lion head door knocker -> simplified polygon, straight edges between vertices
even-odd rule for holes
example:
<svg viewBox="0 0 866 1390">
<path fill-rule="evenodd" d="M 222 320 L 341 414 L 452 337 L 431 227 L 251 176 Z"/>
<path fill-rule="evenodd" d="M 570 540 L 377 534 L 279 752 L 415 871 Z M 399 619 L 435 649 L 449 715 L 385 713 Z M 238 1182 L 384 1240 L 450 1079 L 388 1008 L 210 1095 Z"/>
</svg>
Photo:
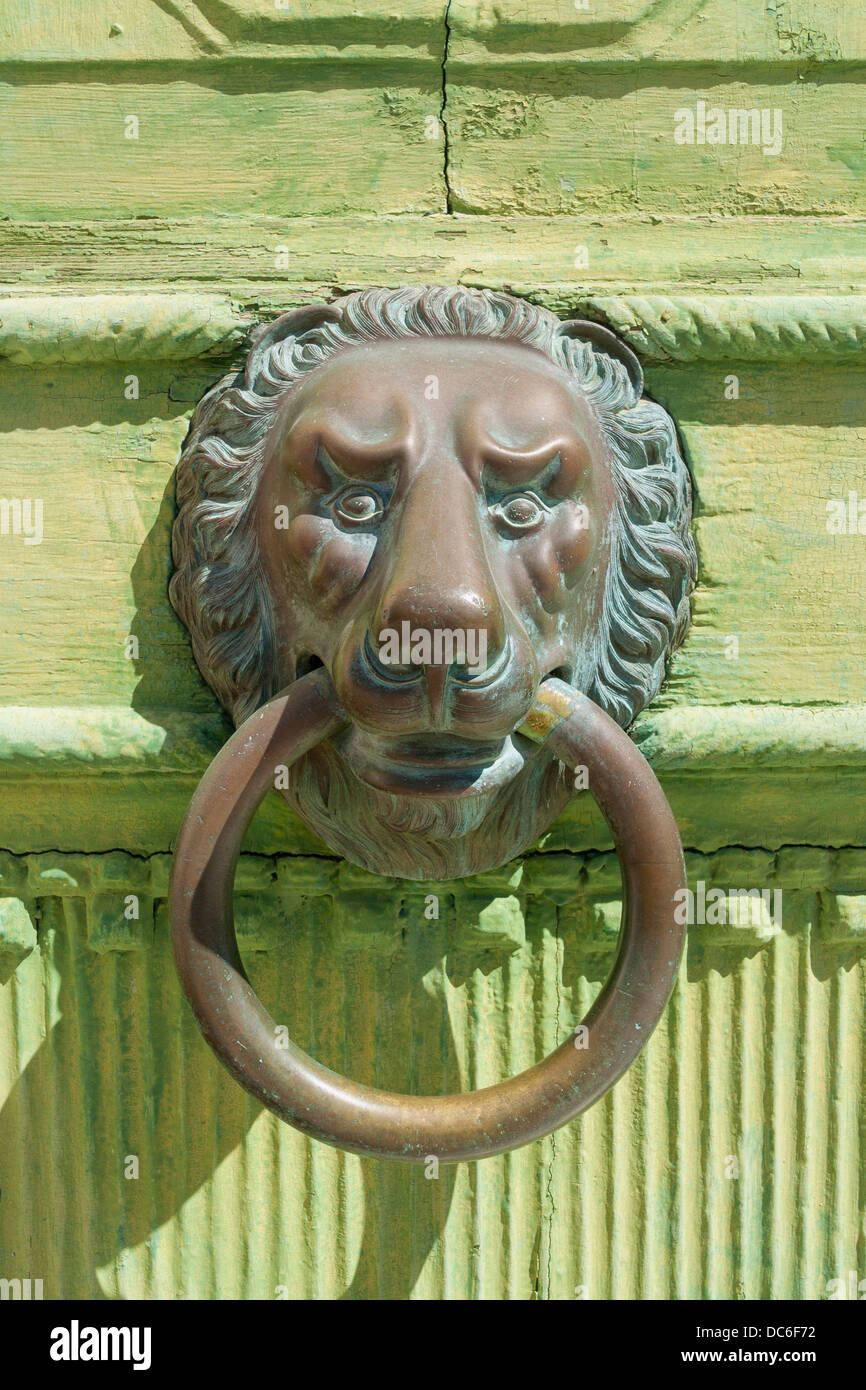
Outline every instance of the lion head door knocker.
<svg viewBox="0 0 866 1390">
<path fill-rule="evenodd" d="M 324 1141 L 363 1154 L 409 1160 L 479 1158 L 527 1143 L 571 1119 L 605 1092 L 635 1059 L 670 997 L 684 941 L 673 907 L 685 879 L 680 837 L 660 785 L 624 729 L 659 690 L 667 659 L 685 637 L 696 569 L 689 479 L 670 416 L 643 396 L 640 363 L 611 332 L 590 322 L 568 321 L 506 294 L 455 288 L 368 290 L 284 314 L 258 332 L 242 373 L 224 378 L 199 402 L 179 465 L 171 601 L 188 628 L 201 672 L 239 727 L 206 772 L 180 830 L 170 893 L 175 953 L 181 981 L 207 1040 L 239 1082 L 289 1123 Z M 586 1018 L 587 1047 L 567 1042 L 527 1072 L 477 1093 L 414 1097 L 379 1091 L 344 1079 L 283 1041 L 244 973 L 235 938 L 230 899 L 243 832 L 279 768 L 286 769 L 284 794 L 299 817 L 335 852 L 375 873 L 412 878 L 454 878 L 503 864 L 533 843 L 567 804 L 580 768 L 613 833 L 624 878 L 623 923 L 614 971 Z"/>
</svg>

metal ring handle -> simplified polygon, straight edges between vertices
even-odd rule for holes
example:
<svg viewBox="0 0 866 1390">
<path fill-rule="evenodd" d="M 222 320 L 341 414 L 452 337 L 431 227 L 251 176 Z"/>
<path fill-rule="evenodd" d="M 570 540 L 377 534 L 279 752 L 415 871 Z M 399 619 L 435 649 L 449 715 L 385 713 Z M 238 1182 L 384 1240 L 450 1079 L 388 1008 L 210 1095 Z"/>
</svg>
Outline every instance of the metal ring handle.
<svg viewBox="0 0 866 1390">
<path fill-rule="evenodd" d="M 291 1044 L 277 1044 L 277 1028 L 249 982 L 240 959 L 233 922 L 232 893 L 238 855 L 249 820 L 272 785 L 275 765 L 289 764 L 346 723 L 327 673 L 317 668 L 251 716 L 216 755 L 192 799 L 179 834 L 169 893 L 174 949 L 180 979 L 206 1040 L 237 1081 L 263 1104 L 292 1125 L 315 1138 L 362 1155 L 421 1161 L 434 1154 L 441 1162 L 478 1159 L 518 1147 L 562 1126 L 600 1098 L 628 1068 L 652 1033 L 671 993 L 683 948 L 685 929 L 674 920 L 674 894 L 686 884 L 679 833 L 666 799 L 650 767 L 626 733 L 593 702 L 556 679 L 543 683 L 523 732 L 547 743 L 568 767 L 586 766 L 590 788 L 613 833 L 622 869 L 624 896 L 619 948 L 613 972 L 586 1017 L 587 1047 L 576 1048 L 571 1037 L 541 1062 L 513 1078 L 473 1093 L 414 1097 L 373 1089 L 339 1076 Z"/>
</svg>

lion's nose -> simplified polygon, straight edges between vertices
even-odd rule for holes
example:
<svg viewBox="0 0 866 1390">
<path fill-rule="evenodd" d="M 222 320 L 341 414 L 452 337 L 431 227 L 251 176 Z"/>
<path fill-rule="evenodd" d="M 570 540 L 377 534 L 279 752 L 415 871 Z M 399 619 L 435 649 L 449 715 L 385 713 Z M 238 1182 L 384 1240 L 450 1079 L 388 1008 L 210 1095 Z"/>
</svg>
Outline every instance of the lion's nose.
<svg viewBox="0 0 866 1390">
<path fill-rule="evenodd" d="M 423 677 L 426 682 L 431 715 L 435 724 L 440 725 L 448 686 L 483 687 L 491 682 L 503 663 L 507 648 L 499 623 L 492 621 L 479 595 L 473 592 L 446 595 L 440 592 L 427 595 L 417 586 L 397 592 L 383 609 L 378 630 L 369 634 L 365 645 L 369 663 L 385 683 L 398 683 Z"/>
<path fill-rule="evenodd" d="M 473 592 L 425 594 L 419 585 L 396 594 L 382 609 L 377 629 L 371 633 L 371 646 L 379 665 L 399 678 L 418 672 L 418 668 L 431 666 L 451 668 L 452 677 L 459 680 L 476 680 L 497 664 L 505 645 L 501 624 L 485 605 L 483 597 Z"/>
<path fill-rule="evenodd" d="M 486 557 L 473 494 L 467 496 L 460 484 L 447 495 L 438 477 L 422 488 L 419 481 L 405 502 L 394 563 L 365 645 L 381 679 L 398 682 L 425 676 L 432 710 L 437 723 L 448 685 L 485 684 L 503 662 L 507 646 L 505 619 Z"/>
</svg>

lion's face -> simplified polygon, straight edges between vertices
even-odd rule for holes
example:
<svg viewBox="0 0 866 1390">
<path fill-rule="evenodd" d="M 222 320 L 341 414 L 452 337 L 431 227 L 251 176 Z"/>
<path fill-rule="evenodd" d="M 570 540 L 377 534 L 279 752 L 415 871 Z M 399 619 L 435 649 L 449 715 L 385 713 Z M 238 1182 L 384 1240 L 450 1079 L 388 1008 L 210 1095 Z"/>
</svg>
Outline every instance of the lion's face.
<svg viewBox="0 0 866 1390">
<path fill-rule="evenodd" d="M 424 799 L 427 818 L 438 802 L 451 835 L 462 826 L 484 841 L 485 811 L 517 809 L 509 843 L 470 848 L 452 841 L 454 873 L 479 862 L 506 860 L 539 832 L 538 812 L 524 797 L 547 759 L 539 747 L 517 734 L 542 679 L 555 671 L 571 681 L 588 667 L 606 579 L 613 492 L 603 439 L 592 415 L 565 373 L 531 348 L 509 343 L 419 340 L 352 348 L 319 369 L 288 397 L 274 427 L 257 502 L 259 534 L 274 600 L 280 683 L 286 684 L 313 664 L 325 664 L 352 723 L 332 748 L 346 779 L 389 795 L 372 799 L 383 822 L 374 866 L 394 872 L 389 822 L 412 820 L 411 800 Z M 427 846 L 416 863 L 401 863 L 400 872 L 427 872 Z M 310 813 L 297 785 L 291 798 L 302 815 Z"/>
<path fill-rule="evenodd" d="M 621 721 L 658 686 L 665 656 L 684 630 L 693 562 L 687 530 L 687 486 L 669 420 L 658 407 L 639 404 L 609 358 L 560 354 L 554 317 L 525 305 L 527 343 L 515 337 L 418 331 L 419 308 L 433 321 L 456 304 L 462 314 L 513 314 L 517 301 L 469 291 L 371 291 L 347 298 L 339 327 L 301 328 L 284 356 L 279 322 L 251 353 L 245 381 L 202 409 L 203 422 L 185 447 L 174 552 L 182 563 L 171 594 L 192 632 L 201 669 L 237 711 L 257 686 L 260 700 L 320 663 L 327 668 L 350 722 L 341 734 L 304 757 L 291 771 L 287 797 L 301 818 L 335 851 L 375 872 L 412 878 L 453 878 L 502 864 L 534 842 L 572 794 L 568 777 L 547 752 L 518 733 L 541 681 L 553 672 L 603 701 Z M 623 465 L 622 440 L 614 454 L 602 417 L 632 411 L 636 467 Z M 641 634 L 617 597 L 633 582 L 646 585 Z M 637 537 L 641 524 L 664 548 L 666 570 Z M 391 339 L 393 305 L 406 316 L 406 330 Z M 580 361 L 596 397 L 584 390 L 572 362 Z M 252 441 L 234 456 L 220 439 Z M 203 582 L 220 595 L 205 612 Z M 257 603 L 263 611 L 257 627 L 249 622 Z"/>
</svg>

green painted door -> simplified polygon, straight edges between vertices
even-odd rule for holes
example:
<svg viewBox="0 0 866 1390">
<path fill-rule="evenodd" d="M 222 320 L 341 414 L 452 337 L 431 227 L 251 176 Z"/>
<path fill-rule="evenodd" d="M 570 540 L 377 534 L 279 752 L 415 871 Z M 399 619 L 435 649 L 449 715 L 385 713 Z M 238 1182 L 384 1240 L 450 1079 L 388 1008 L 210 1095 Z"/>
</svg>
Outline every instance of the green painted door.
<svg viewBox="0 0 866 1390">
<path fill-rule="evenodd" d="M 0 758 L 0 1278 L 43 1280 L 44 1297 L 541 1299 L 850 1297 L 866 1278 L 862 1086 L 866 933 L 866 468 L 864 446 L 866 20 L 842 0 L 629 0 L 415 1 L 410 7 L 274 0 L 6 0 L 0 15 Z M 173 839 L 196 781 L 229 731 L 168 602 L 174 467 L 194 402 L 244 351 L 250 325 L 283 309 L 358 287 L 419 282 L 504 287 L 566 315 L 605 321 L 638 351 L 651 393 L 676 419 L 693 477 L 700 572 L 690 636 L 634 733 L 665 787 L 682 831 L 694 901 L 683 971 L 662 1024 L 627 1077 L 580 1121 L 516 1153 L 439 1172 L 354 1158 L 306 1139 L 255 1106 L 214 1061 L 180 995 L 169 950 L 165 903 Z M 480 1087 L 533 1063 L 578 1024 L 611 968 L 619 920 L 620 875 L 603 820 L 581 797 L 532 853 L 504 870 L 445 887 L 376 879 L 334 859 L 272 797 L 250 830 L 236 888 L 242 946 L 257 989 L 303 1048 L 359 1081 L 415 1092 Z"/>
</svg>

